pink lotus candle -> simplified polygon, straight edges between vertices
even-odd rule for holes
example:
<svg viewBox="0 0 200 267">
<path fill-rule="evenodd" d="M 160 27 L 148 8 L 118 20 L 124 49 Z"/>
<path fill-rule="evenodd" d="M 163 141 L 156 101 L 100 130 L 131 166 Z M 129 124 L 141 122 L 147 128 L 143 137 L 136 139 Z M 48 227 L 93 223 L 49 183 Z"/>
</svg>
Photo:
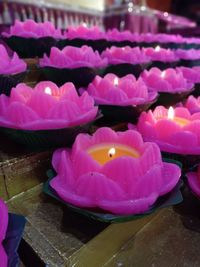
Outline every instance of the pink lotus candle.
<svg viewBox="0 0 200 267">
<path fill-rule="evenodd" d="M 8 211 L 6 206 L 2 200 L 0 200 L 0 259 L 1 267 L 7 267 L 8 261 L 7 256 L 3 247 L 2 243 L 5 238 L 7 229 L 8 221 Z"/>
<path fill-rule="evenodd" d="M 185 40 L 184 39 L 183 37 L 179 35 L 167 34 L 157 34 L 147 33 L 143 33 L 145 34 L 141 34 L 141 41 L 149 43 L 155 43 L 153 42 L 162 43 L 160 44 L 165 43 L 181 43 Z"/>
<path fill-rule="evenodd" d="M 181 49 L 177 49 L 175 52 L 176 55 L 179 59 L 184 60 L 200 60 L 200 50 L 195 49 L 185 50 Z"/>
<path fill-rule="evenodd" d="M 185 67 L 180 67 L 176 68 L 177 72 L 182 72 L 184 78 L 189 82 L 194 83 L 198 83 L 196 84 L 200 83 L 200 66 L 195 66 L 191 68 Z"/>
<path fill-rule="evenodd" d="M 79 97 L 73 84 L 69 82 L 58 88 L 53 82 L 40 82 L 35 86 L 34 90 L 23 83 L 16 86 L 18 87 L 12 89 L 10 97 L 4 95 L 0 95 L 0 125 L 4 127 L 19 129 L 33 130 L 58 129 L 75 126 L 87 123 L 93 120 L 97 114 L 98 108 L 94 106 L 94 100 L 86 92 L 80 97 Z"/>
<path fill-rule="evenodd" d="M 147 112 L 143 112 L 139 118 L 137 126 L 138 131 L 141 133 L 145 141 L 149 141 L 157 143 L 162 151 L 167 152 L 181 154 L 185 154 L 200 155 L 200 113 L 191 114 L 187 108 L 182 107 L 178 107 L 174 109 L 171 106 L 168 110 L 162 106 L 158 106 L 153 112 L 150 110 Z"/>
<path fill-rule="evenodd" d="M 95 100 L 96 103 L 102 105 L 113 105 L 126 106 L 130 105 L 133 106 L 139 105 L 153 101 L 157 97 L 157 93 L 153 92 L 154 93 L 149 93 L 147 87 L 144 83 L 140 77 L 137 81 L 133 75 L 127 75 L 122 78 L 119 78 L 115 75 L 110 73 L 103 78 L 97 76 L 92 83 L 88 85 L 87 91 Z"/>
<path fill-rule="evenodd" d="M 12 75 L 23 72 L 26 70 L 27 66 L 25 62 L 23 60 L 19 59 L 18 55 L 15 53 L 10 57 L 7 52 L 7 51 L 3 45 L 0 45 L 0 56 L 1 60 L 0 69 L 0 75 L 8 75 L 12 74 Z"/>
<path fill-rule="evenodd" d="M 176 72 L 176 70 L 169 68 L 163 71 L 157 68 L 152 68 L 148 71 L 145 70 L 142 74 L 142 78 L 145 83 L 149 89 L 158 92 L 163 92 L 172 93 L 172 94 L 184 92 L 192 90 L 194 84 L 186 80 L 181 72 Z"/>
<path fill-rule="evenodd" d="M 193 192 L 199 197 L 200 197 L 200 166 L 198 166 L 197 172 L 190 172 L 186 174 L 186 175 L 188 182 L 189 185 Z"/>
<path fill-rule="evenodd" d="M 158 197 L 167 193 L 172 190 L 180 178 L 181 172 L 178 166 L 174 164 L 162 162 L 160 151 L 157 145 L 153 143 L 144 143 L 139 133 L 135 131 L 129 130 L 125 132 L 115 132 L 109 128 L 99 128 L 92 136 L 84 134 L 78 135 L 74 144 L 71 150 L 61 149 L 54 152 L 52 163 L 57 175 L 51 182 L 51 186 L 64 201 L 80 207 L 89 208 L 95 208 L 97 207 L 115 214 L 136 214 L 141 213 L 147 210 L 154 204 Z"/>
<path fill-rule="evenodd" d="M 8 33 L 3 33 L 3 36 L 8 37 L 15 36 L 27 38 L 33 38 L 50 37 L 61 39 L 62 37 L 63 39 L 60 29 L 56 29 L 54 25 L 51 22 L 47 21 L 43 23 L 38 23 L 33 20 L 29 19 L 24 22 L 19 22 L 21 21 L 16 20 L 14 25 L 10 27 L 10 32 Z"/>
<path fill-rule="evenodd" d="M 107 40 L 110 41 L 120 42 L 127 41 L 131 42 L 134 38 L 134 41 L 139 41 L 139 36 L 138 34 L 132 35 L 134 34 L 127 30 L 125 31 L 120 31 L 116 29 L 111 29 L 113 30 L 108 30 L 106 33 Z"/>
<path fill-rule="evenodd" d="M 59 50 L 59 49 L 55 47 L 51 48 L 50 56 L 44 55 L 44 56 L 40 61 L 40 66 L 43 67 L 53 67 L 62 69 L 63 68 L 68 68 L 72 69 L 77 68 L 84 67 L 99 68 L 104 67 L 108 64 L 106 59 L 102 59 L 97 51 L 94 52 L 91 47 L 85 46 L 83 46 L 80 48 L 70 46 L 66 46 L 63 50 Z"/>
<path fill-rule="evenodd" d="M 73 39 L 80 39 L 93 40 L 106 39 L 106 37 L 105 32 L 102 32 L 98 26 L 94 26 L 90 28 L 85 24 L 83 24 L 76 28 L 74 27 L 69 27 L 66 33 L 65 32 L 65 37 L 68 39 L 72 40 Z"/>
<path fill-rule="evenodd" d="M 122 47 L 114 47 L 114 46 L 108 49 L 108 47 L 101 55 L 103 59 L 107 59 L 109 64 L 113 64 L 113 65 L 126 63 L 131 64 L 137 64 L 148 63 L 150 60 L 148 56 L 146 56 L 144 52 L 138 47 L 132 48 L 128 46 Z"/>
<path fill-rule="evenodd" d="M 144 54 L 148 57 L 149 57 L 151 61 L 171 62 L 175 62 L 179 60 L 178 59 L 173 50 L 168 49 L 160 48 L 160 46 L 156 46 L 155 48 L 143 48 Z"/>
<path fill-rule="evenodd" d="M 193 114 L 193 113 L 200 112 L 200 97 L 195 98 L 194 96 L 189 96 L 187 100 L 186 101 L 184 106 Z"/>
</svg>

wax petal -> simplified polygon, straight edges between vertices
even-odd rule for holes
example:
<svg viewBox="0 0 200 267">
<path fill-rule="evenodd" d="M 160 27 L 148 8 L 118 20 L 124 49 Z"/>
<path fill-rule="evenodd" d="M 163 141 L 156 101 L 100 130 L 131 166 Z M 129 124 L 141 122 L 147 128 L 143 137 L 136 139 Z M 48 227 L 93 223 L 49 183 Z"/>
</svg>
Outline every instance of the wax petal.
<svg viewBox="0 0 200 267">
<path fill-rule="evenodd" d="M 91 139 L 93 138 L 88 134 L 80 134 L 77 136 L 72 148 L 72 159 L 76 153 L 82 150 L 84 151 L 91 146 L 92 142 Z"/>
<path fill-rule="evenodd" d="M 99 172 L 101 167 L 100 166 L 96 161 L 92 159 L 90 155 L 86 152 L 80 151 L 80 150 L 74 155 L 73 156 L 73 162 L 72 160 L 73 168 L 74 172 L 76 177 L 80 177 L 80 176 L 90 172 Z"/>
<path fill-rule="evenodd" d="M 87 92 L 84 92 L 80 98 L 80 106 L 81 110 L 86 111 L 88 111 L 94 107 L 94 100 L 93 98 L 89 96 Z"/>
<path fill-rule="evenodd" d="M 58 168 L 61 157 L 62 152 L 65 151 L 63 152 L 68 153 L 70 152 L 64 149 L 58 149 L 53 153 L 52 160 L 52 165 L 55 171 L 58 172 Z"/>
<path fill-rule="evenodd" d="M 58 89 L 60 92 L 61 96 L 61 100 L 68 99 L 66 100 L 77 102 L 79 101 L 79 97 L 77 92 L 73 84 L 74 83 L 67 82 L 69 83 L 66 83 L 61 87 Z"/>
<path fill-rule="evenodd" d="M 144 144 L 141 136 L 137 131 L 131 130 L 129 130 L 125 132 L 119 132 L 118 134 L 119 138 L 118 136 L 118 142 L 120 143 L 134 148 L 140 152 L 143 145 Z"/>
<path fill-rule="evenodd" d="M 17 103 L 18 102 L 13 102 L 8 108 L 5 114 L 5 118 L 11 122 L 12 122 L 14 126 L 18 127 L 23 128 L 23 124 L 25 124 L 30 121 L 38 120 L 39 118 L 37 114 L 31 109 L 23 104 Z"/>
<path fill-rule="evenodd" d="M 177 107 L 175 110 L 175 116 L 187 119 L 191 120 L 190 119 L 191 115 L 189 111 L 187 111 L 189 110 L 183 107 Z"/>
<path fill-rule="evenodd" d="M 26 103 L 31 97 L 33 91 L 32 91 L 33 89 L 25 84 L 26 83 L 22 83 L 18 84 L 15 88 L 12 88 L 10 98 L 10 102 L 14 102 L 15 101 L 23 103 Z"/>
<path fill-rule="evenodd" d="M 34 110 L 41 118 L 46 118 L 47 115 L 49 110 L 55 106 L 56 106 L 57 100 L 53 97 L 51 95 L 45 94 L 37 91 L 32 93 L 32 97 L 27 101 L 27 106 Z M 41 104 L 42 102 L 42 106 Z"/>
<path fill-rule="evenodd" d="M 108 90 L 106 96 L 105 94 L 105 98 L 109 100 L 111 102 L 116 104 L 120 104 L 122 102 L 127 100 L 127 96 L 122 90 L 118 90 L 114 88 L 115 89 L 112 89 Z"/>
<path fill-rule="evenodd" d="M 199 146 L 198 145 L 198 140 L 197 136 L 193 133 L 185 130 L 185 131 L 178 132 L 173 134 L 171 134 L 169 141 L 172 144 L 179 147 L 184 150 L 191 149 L 191 147 Z"/>
<path fill-rule="evenodd" d="M 95 133 L 95 134 L 91 140 L 91 145 L 93 145 L 101 143 L 113 143 L 113 144 L 117 141 L 118 137 L 116 132 L 115 132 L 111 129 L 107 127 L 101 127 L 103 128 L 99 128 Z"/>
<path fill-rule="evenodd" d="M 117 182 L 120 186 L 125 192 L 134 192 L 134 188 L 140 178 L 143 174 L 143 172 L 140 164 L 139 159 L 134 158 L 126 156 L 118 158 L 117 158 L 108 162 L 104 165 L 102 167 L 102 173 L 109 178 Z"/>
<path fill-rule="evenodd" d="M 122 189 L 118 186 L 116 182 L 109 179 L 105 176 L 102 174 L 94 172 L 91 172 L 80 177 L 77 182 L 76 187 L 76 193 L 81 196 L 89 198 L 92 202 L 98 203 L 98 201 L 102 199 L 107 200 L 115 200 L 120 201 L 118 200 L 124 199 L 124 193 Z"/>
<path fill-rule="evenodd" d="M 56 84 L 50 81 L 43 81 L 39 82 L 35 87 L 34 90 L 38 92 L 45 92 L 45 89 L 49 87 L 51 89 L 52 93 L 52 95 L 55 95 L 55 91 L 56 92 L 59 90 Z"/>
<path fill-rule="evenodd" d="M 158 138 L 161 140 L 168 141 L 171 136 L 176 133 L 181 131 L 181 127 L 178 124 L 171 120 L 165 119 L 160 119 L 162 120 L 158 120 L 157 125 L 156 123 L 155 129 L 158 135 Z"/>
</svg>

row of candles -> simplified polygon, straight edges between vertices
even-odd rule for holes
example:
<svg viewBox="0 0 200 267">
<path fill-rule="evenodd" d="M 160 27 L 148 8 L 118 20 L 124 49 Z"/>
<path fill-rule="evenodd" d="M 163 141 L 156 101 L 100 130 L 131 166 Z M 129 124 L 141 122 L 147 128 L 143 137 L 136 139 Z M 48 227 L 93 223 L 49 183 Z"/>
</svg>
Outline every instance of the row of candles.
<svg viewBox="0 0 200 267">
<path fill-rule="evenodd" d="M 171 108 L 166 101 L 167 108 L 162 106 L 157 106 L 154 111 L 143 111 L 135 125 L 129 124 L 129 130 L 122 132 L 116 132 L 107 127 L 100 128 L 92 135 L 80 133 L 70 149 L 59 149 L 54 152 L 52 162 L 53 167 L 57 174 L 50 184 L 62 199 L 76 206 L 86 208 L 100 208 L 104 211 L 119 215 L 140 214 L 151 208 L 159 197 L 171 191 L 177 184 L 181 176 L 181 170 L 176 164 L 163 162 L 160 152 L 167 152 L 171 154 L 187 155 L 197 157 L 197 164 L 200 153 L 200 99 L 190 96 L 187 100 Z M 19 84 L 12 89 L 9 96 L 0 94 L 0 127 L 18 130 L 30 130 L 34 132 L 45 129 L 47 138 L 49 131 L 74 127 L 93 122 L 98 116 L 98 105 L 127 107 L 128 106 L 136 106 L 156 100 L 158 93 L 169 93 L 172 99 L 174 94 L 191 93 L 194 86 L 198 95 L 198 84 L 200 83 L 199 66 L 191 68 L 182 67 L 174 69 L 166 69 L 162 71 L 156 68 L 144 71 L 137 80 L 132 74 L 120 78 L 112 73 L 104 77 L 96 76 L 92 82 L 85 88 L 77 90 L 72 83 L 66 83 L 60 87 L 49 81 L 44 81 L 37 84 L 34 90 L 25 84 Z M 39 62 L 54 62 L 56 66 L 66 66 L 71 64 L 71 68 L 86 66 L 86 62 L 93 66 L 99 54 L 86 47 L 78 48 L 67 47 L 59 57 L 60 50 L 53 48 L 50 57 L 46 56 Z M 0 79 L 6 76 L 26 71 L 26 64 L 15 54 L 10 58 L 4 47 L 0 46 L 1 59 Z M 200 196 L 199 171 L 187 173 L 190 186 L 196 194 Z M 0 244 L 5 236 L 7 210 L 0 207 L 0 217 L 4 224 L 0 224 Z M 163 63 L 164 49 L 159 47 L 140 50 L 136 47 L 134 57 L 137 52 L 148 51 L 148 56 L 152 53 L 159 54 Z M 115 50 L 115 60 L 120 53 L 115 49 L 122 51 L 129 51 L 125 58 L 129 58 L 131 54 L 130 50 L 135 48 L 111 48 L 110 51 Z M 4 260 L 3 267 L 7 264 L 5 254 L 1 246 L 0 247 L 0 258 Z M 166 53 L 175 53 L 168 49 Z M 68 51 L 66 60 L 64 51 Z M 191 60 L 199 59 L 192 56 Z M 197 50 L 191 53 L 197 55 Z M 183 51 L 188 54 L 192 51 Z M 104 54 L 109 53 L 107 49 Z"/>
</svg>

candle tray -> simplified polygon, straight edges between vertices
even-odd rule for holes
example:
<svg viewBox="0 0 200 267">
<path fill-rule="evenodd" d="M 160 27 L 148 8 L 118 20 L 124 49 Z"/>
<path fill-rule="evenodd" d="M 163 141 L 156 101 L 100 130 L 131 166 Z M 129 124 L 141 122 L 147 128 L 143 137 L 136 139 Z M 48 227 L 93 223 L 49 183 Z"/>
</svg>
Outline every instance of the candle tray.
<svg viewBox="0 0 200 267">
<path fill-rule="evenodd" d="M 71 127 L 67 128 L 58 129 L 42 130 L 26 130 L 1 127 L 0 130 L 3 133 L 15 142 L 28 147 L 32 148 L 33 150 L 37 150 L 41 148 L 55 148 L 65 146 L 71 146 L 73 143 L 76 137 L 79 133 L 87 133 L 93 123 L 94 122 L 90 122 L 85 124 Z"/>
<path fill-rule="evenodd" d="M 108 47 L 106 39 L 100 39 L 96 40 L 86 39 L 77 38 L 73 39 L 69 39 L 59 40 L 57 46 L 60 49 L 62 49 L 67 46 L 81 47 L 85 45 L 89 46 L 90 48 L 91 46 L 94 51 L 96 50 L 100 53 L 106 49 Z"/>
<path fill-rule="evenodd" d="M 199 165 L 200 159 L 200 155 L 186 155 L 174 153 L 166 152 L 162 151 L 162 156 L 182 163 L 182 168 L 183 172 L 187 172 L 194 168 L 198 163 Z"/>
<path fill-rule="evenodd" d="M 44 185 L 43 189 L 44 193 L 45 193 L 51 197 L 62 203 L 68 208 L 74 212 L 82 215 L 94 220 L 110 223 L 120 223 L 137 219 L 141 218 L 154 212 L 159 209 L 167 207 L 178 204 L 183 201 L 182 200 L 182 196 L 180 190 L 180 188 L 182 184 L 182 182 L 180 182 L 176 185 L 174 189 L 167 194 L 163 196 L 159 197 L 152 207 L 147 211 L 141 214 L 127 215 L 117 215 L 109 213 L 103 210 L 98 209 L 80 208 L 66 202 L 59 197 L 53 188 L 51 188 L 50 183 L 50 182 L 56 174 L 52 169 L 48 170 L 47 175 L 49 179 Z"/>
<path fill-rule="evenodd" d="M 13 75 L 7 74 L 1 74 L 0 77 L 0 94 L 4 94 L 8 96 L 9 96 L 12 88 L 17 86 L 17 84 L 23 81 L 27 73 L 27 71 L 19 73 Z"/>
<path fill-rule="evenodd" d="M 109 73 L 113 73 L 119 77 L 121 77 L 125 76 L 129 74 L 133 74 L 137 79 L 139 77 L 141 73 L 151 65 L 151 63 L 136 64 L 122 63 L 123 64 L 108 65 L 106 68 L 102 69 L 102 71 L 101 75 L 103 75 L 103 76 Z"/>
<path fill-rule="evenodd" d="M 103 121 L 106 123 L 129 122 L 136 123 L 138 118 L 141 113 L 141 112 L 145 111 L 150 108 L 151 105 L 156 102 L 156 98 L 155 100 L 150 102 L 138 105 L 137 106 L 133 105 L 126 106 L 108 105 L 99 105 L 99 109 L 100 109 L 103 115 L 103 118 L 99 121 Z"/>
<path fill-rule="evenodd" d="M 172 93 L 159 92 L 159 96 L 156 102 L 153 106 L 153 108 L 157 106 L 162 105 L 168 108 L 168 107 L 173 105 L 184 100 L 194 89 L 190 89 L 190 90 L 184 92 L 176 93 L 172 94 Z"/>
<path fill-rule="evenodd" d="M 20 241 L 21 241 L 25 225 L 26 220 L 25 219 L 23 216 L 13 214 L 9 214 L 9 218 L 8 227 L 5 240 L 3 241 L 3 245 L 5 249 L 6 253 L 8 257 L 8 267 L 18 267 L 19 265 L 19 257 L 17 252 L 19 245 Z"/>
<path fill-rule="evenodd" d="M 158 68 L 162 71 L 168 68 L 173 68 L 177 67 L 179 63 L 177 62 L 179 61 L 172 62 L 168 62 L 156 61 L 152 61 L 151 65 L 148 67 L 148 70 L 154 67 Z"/>
<path fill-rule="evenodd" d="M 179 62 L 178 66 L 182 66 L 186 67 L 191 68 L 195 66 L 200 66 L 200 60 L 187 60 L 181 59 Z"/>
<path fill-rule="evenodd" d="M 77 88 L 89 86 L 87 85 L 92 82 L 95 77 L 97 73 L 97 70 L 94 68 L 87 67 L 71 68 L 64 68 L 60 69 L 55 67 L 43 67 L 45 68 L 41 68 L 41 69 L 45 76 L 47 80 L 49 80 L 55 83 L 59 86 L 61 86 L 65 83 L 68 82 L 72 82 L 75 86 Z"/>
<path fill-rule="evenodd" d="M 12 37 L 4 37 L 3 39 L 10 48 L 18 54 L 20 58 L 29 58 L 42 57 L 45 52 L 48 56 L 50 53 L 51 47 L 56 46 L 57 42 L 57 40 L 51 37 L 42 37 L 37 39 L 35 38 L 27 38 L 15 36 L 10 36 Z"/>
</svg>

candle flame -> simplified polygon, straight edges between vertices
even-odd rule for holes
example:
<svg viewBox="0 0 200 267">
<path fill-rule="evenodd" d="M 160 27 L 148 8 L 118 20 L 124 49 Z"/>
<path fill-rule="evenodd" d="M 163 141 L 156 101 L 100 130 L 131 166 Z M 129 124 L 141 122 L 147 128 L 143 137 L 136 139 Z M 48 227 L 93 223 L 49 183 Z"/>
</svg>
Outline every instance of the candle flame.
<svg viewBox="0 0 200 267">
<path fill-rule="evenodd" d="M 167 115 L 168 119 L 173 120 L 174 118 L 174 110 L 172 106 L 171 106 L 168 111 L 168 117 Z"/>
<path fill-rule="evenodd" d="M 83 27 L 87 28 L 87 23 L 83 22 L 82 25 Z"/>
<path fill-rule="evenodd" d="M 108 155 L 110 158 L 114 156 L 116 152 L 115 148 L 111 148 L 110 150 L 109 148 Z"/>
<path fill-rule="evenodd" d="M 160 50 L 160 46 L 156 46 L 155 49 L 156 52 L 159 52 Z"/>
<path fill-rule="evenodd" d="M 162 71 L 161 73 L 161 77 L 164 78 L 165 78 L 166 74 L 166 71 Z"/>
<path fill-rule="evenodd" d="M 52 95 L 52 92 L 50 87 L 46 87 L 45 89 L 45 93 L 49 95 Z"/>
<path fill-rule="evenodd" d="M 114 85 L 117 86 L 118 86 L 119 82 L 119 80 L 116 76 L 114 80 Z"/>
</svg>

